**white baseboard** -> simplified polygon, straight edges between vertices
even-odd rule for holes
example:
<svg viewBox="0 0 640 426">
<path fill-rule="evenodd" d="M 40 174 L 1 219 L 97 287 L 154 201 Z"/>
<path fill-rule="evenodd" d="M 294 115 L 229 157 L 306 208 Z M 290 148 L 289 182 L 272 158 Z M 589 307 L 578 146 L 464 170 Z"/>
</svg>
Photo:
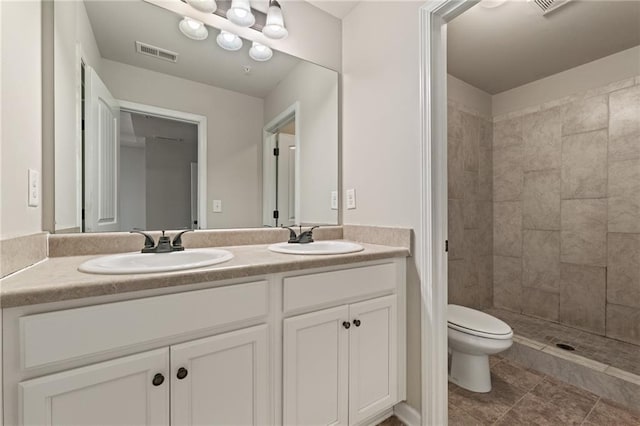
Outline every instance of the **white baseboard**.
<svg viewBox="0 0 640 426">
<path fill-rule="evenodd" d="M 416 410 L 405 402 L 400 403 L 395 405 L 393 410 L 396 417 L 402 421 L 405 425 L 410 426 L 421 426 L 421 414 Z"/>
</svg>

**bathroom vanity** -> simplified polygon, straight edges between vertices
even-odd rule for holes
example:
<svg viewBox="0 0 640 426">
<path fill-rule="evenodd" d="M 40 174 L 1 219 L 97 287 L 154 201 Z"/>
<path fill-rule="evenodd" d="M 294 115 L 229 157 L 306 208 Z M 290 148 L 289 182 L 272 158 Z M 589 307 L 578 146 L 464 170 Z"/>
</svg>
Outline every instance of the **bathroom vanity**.
<svg viewBox="0 0 640 426">
<path fill-rule="evenodd" d="M 4 420 L 6 425 L 127 424 L 291 425 L 314 424 L 354 425 L 372 424 L 389 415 L 393 405 L 405 399 L 406 359 L 405 261 L 407 249 L 364 244 L 364 252 L 332 256 L 294 256 L 268 252 L 265 245 L 228 248 L 236 255 L 230 263 L 209 268 L 165 274 L 105 276 L 83 274 L 73 269 L 88 257 L 54 258 L 5 280 L 2 299 Z M 21 287 L 18 280 L 41 280 Z"/>
</svg>

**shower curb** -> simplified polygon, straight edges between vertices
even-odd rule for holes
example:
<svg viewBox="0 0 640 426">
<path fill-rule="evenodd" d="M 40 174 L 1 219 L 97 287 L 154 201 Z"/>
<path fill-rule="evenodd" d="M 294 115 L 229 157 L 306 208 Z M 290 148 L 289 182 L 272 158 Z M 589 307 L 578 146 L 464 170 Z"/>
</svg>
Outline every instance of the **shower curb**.
<svg viewBox="0 0 640 426">
<path fill-rule="evenodd" d="M 512 347 L 501 354 L 505 358 L 558 379 L 607 399 L 612 400 L 624 406 L 637 409 L 640 404 L 640 376 L 584 357 L 558 348 L 514 334 Z"/>
</svg>

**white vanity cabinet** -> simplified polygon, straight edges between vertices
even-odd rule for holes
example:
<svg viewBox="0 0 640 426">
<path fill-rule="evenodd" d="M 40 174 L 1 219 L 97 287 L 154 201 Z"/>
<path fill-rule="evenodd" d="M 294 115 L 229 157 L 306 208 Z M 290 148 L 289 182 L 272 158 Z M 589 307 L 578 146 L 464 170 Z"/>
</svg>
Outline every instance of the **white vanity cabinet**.
<svg viewBox="0 0 640 426">
<path fill-rule="evenodd" d="M 397 402 L 397 331 L 396 296 L 392 295 L 288 318 L 284 322 L 284 425 L 354 425 L 393 405 Z"/>
<path fill-rule="evenodd" d="M 390 414 L 393 406 L 405 398 L 405 325 L 405 259 L 401 257 L 354 264 L 270 274 L 255 278 L 243 278 L 181 287 L 145 290 L 128 297 L 128 293 L 4 309 L 2 313 L 4 426 L 131 425 L 368 425 Z"/>
</svg>

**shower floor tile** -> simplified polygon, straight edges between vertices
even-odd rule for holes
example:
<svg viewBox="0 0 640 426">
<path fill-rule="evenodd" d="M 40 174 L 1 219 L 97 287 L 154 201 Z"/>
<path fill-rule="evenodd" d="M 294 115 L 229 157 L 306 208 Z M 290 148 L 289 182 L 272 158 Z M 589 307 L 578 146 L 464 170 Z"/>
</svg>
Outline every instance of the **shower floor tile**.
<svg viewBox="0 0 640 426">
<path fill-rule="evenodd" d="M 492 391 L 484 394 L 470 392 L 449 382 L 449 426 L 495 425 L 508 426 L 541 425 L 557 426 L 572 425 L 599 426 L 640 426 L 640 411 L 634 412 L 615 403 L 601 398 L 596 395 L 526 368 L 511 361 L 497 357 L 492 357 Z"/>
<path fill-rule="evenodd" d="M 575 348 L 574 354 L 636 374 L 640 376 L 640 346 L 624 342 L 579 330 L 556 323 L 523 315 L 500 309 L 492 308 L 485 311 L 508 323 L 517 335 L 548 345 L 554 345 L 560 343 L 569 344 Z"/>
</svg>

